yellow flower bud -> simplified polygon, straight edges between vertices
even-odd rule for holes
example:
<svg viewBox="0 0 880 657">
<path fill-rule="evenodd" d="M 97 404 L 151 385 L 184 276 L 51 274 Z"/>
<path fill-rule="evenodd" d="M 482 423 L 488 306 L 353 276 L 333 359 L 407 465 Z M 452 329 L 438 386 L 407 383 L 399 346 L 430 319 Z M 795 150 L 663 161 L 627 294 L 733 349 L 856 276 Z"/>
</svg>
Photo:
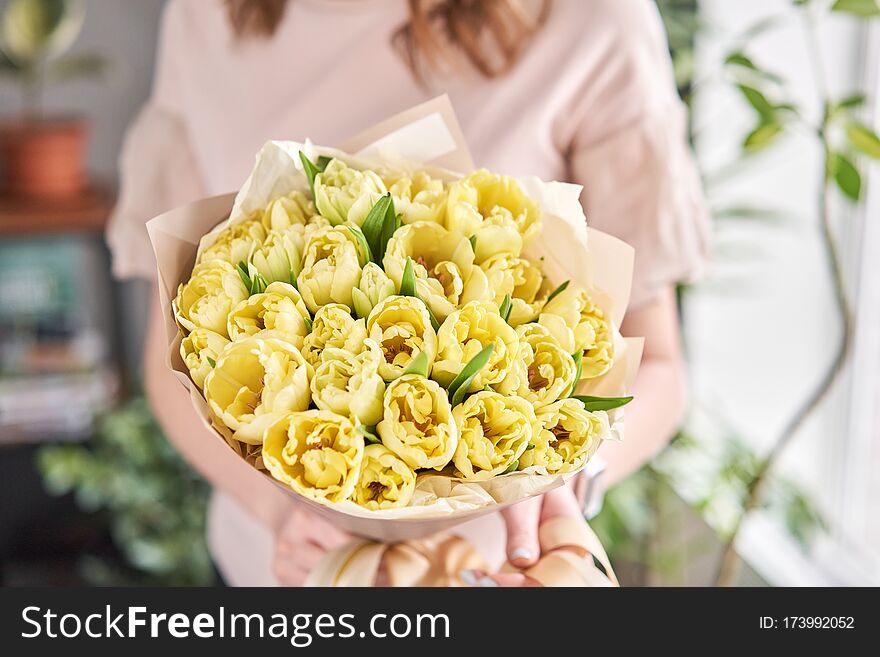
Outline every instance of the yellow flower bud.
<svg viewBox="0 0 880 657">
<path fill-rule="evenodd" d="M 302 191 L 295 191 L 288 195 L 277 198 L 268 205 L 262 215 L 261 221 L 266 231 L 284 232 L 293 226 L 304 226 L 311 222 L 317 213 L 314 203 Z"/>
<path fill-rule="evenodd" d="M 269 234 L 266 240 L 262 245 L 255 248 L 251 256 L 250 261 L 258 273 L 269 283 L 276 281 L 291 283 L 296 280 L 301 268 L 301 256 L 293 234 L 273 232 Z"/>
<path fill-rule="evenodd" d="M 450 185 L 448 195 L 446 225 L 451 231 L 468 236 L 477 235 L 477 263 L 497 253 L 508 253 L 518 256 L 523 246 L 540 233 L 540 209 L 537 203 L 525 194 L 520 184 L 511 177 L 494 174 L 484 169 L 474 172 Z"/>
<path fill-rule="evenodd" d="M 531 466 L 542 466 L 551 474 L 562 474 L 580 469 L 597 450 L 602 441 L 611 434 L 607 414 L 602 411 L 593 413 L 585 410 L 582 403 L 574 399 L 568 398 L 538 409 L 536 415 L 540 429 L 531 441 L 536 447 L 527 451 L 520 457 L 519 468 L 523 469 Z"/>
<path fill-rule="evenodd" d="M 179 286 L 177 296 L 173 303 L 175 316 L 180 325 L 190 332 L 198 327 L 206 328 L 227 337 L 227 317 L 234 306 L 248 297 L 248 292 L 234 266 L 224 260 L 212 260 L 203 262 L 195 266 L 189 280 Z"/>
<path fill-rule="evenodd" d="M 309 384 L 314 371 L 294 345 L 275 338 L 247 338 L 230 343 L 225 347 L 214 367 L 205 378 L 204 395 L 215 421 L 231 430 L 235 439 L 250 444 L 259 444 L 266 426 L 279 413 L 308 409 L 311 400 Z"/>
<path fill-rule="evenodd" d="M 383 445 L 379 444 L 365 445 L 362 467 L 360 476 L 355 488 L 353 500 L 359 505 L 372 510 L 406 507 L 412 498 L 416 481 L 416 474 L 404 461 Z"/>
<path fill-rule="evenodd" d="M 379 266 L 371 262 L 364 265 L 358 287 L 352 290 L 352 297 L 354 309 L 359 317 L 366 318 L 374 306 L 386 298 L 396 293 L 397 288 L 394 283 Z"/>
<path fill-rule="evenodd" d="M 477 374 L 469 391 L 481 390 L 484 386 L 499 384 L 505 378 L 518 358 L 519 348 L 519 337 L 514 329 L 502 319 L 495 304 L 482 302 L 470 302 L 447 318 L 437 333 L 438 353 L 431 376 L 447 387 L 469 361 L 490 343 L 494 345 L 489 362 Z"/>
<path fill-rule="evenodd" d="M 445 390 L 434 381 L 418 375 L 408 374 L 398 378 L 387 386 L 384 401 L 384 417 L 376 427 L 383 444 L 414 469 L 434 468 L 439 471 L 449 463 L 455 451 L 458 438 L 458 430 L 452 416 L 452 411 Z"/>
<path fill-rule="evenodd" d="M 348 308 L 340 304 L 330 304 L 320 308 L 314 316 L 311 333 L 304 338 L 303 354 L 307 361 L 316 367 L 322 362 L 322 354 L 325 349 L 335 348 L 344 349 L 354 354 L 359 353 L 363 347 L 363 342 L 366 336 L 365 320 L 354 320 Z"/>
<path fill-rule="evenodd" d="M 427 353 L 429 370 L 437 352 L 437 335 L 431 325 L 428 310 L 424 303 L 417 298 L 397 295 L 392 295 L 379 302 L 372 310 L 366 322 L 367 335 L 379 345 L 384 357 L 378 371 L 385 381 L 390 381 L 400 376 L 416 356 L 423 352 Z"/>
<path fill-rule="evenodd" d="M 442 180 L 431 178 L 425 171 L 418 171 L 411 176 L 405 176 L 396 180 L 388 187 L 394 200 L 395 210 L 402 215 L 402 219 L 405 224 L 409 224 L 421 221 L 429 221 L 443 224 L 446 212 L 447 191 Z"/>
<path fill-rule="evenodd" d="M 489 390 L 475 393 L 453 409 L 453 415 L 460 432 L 458 444 L 453 460 L 457 475 L 466 480 L 486 480 L 503 473 L 515 463 L 526 450 L 537 426 L 534 409 L 528 402 L 518 396 L 508 396 Z"/>
<path fill-rule="evenodd" d="M 374 426 L 382 419 L 385 384 L 378 372 L 379 366 L 383 358 L 381 351 L 374 341 L 367 339 L 364 350 L 356 355 L 344 349 L 325 348 L 322 353 L 322 361 L 316 368 L 311 384 L 312 397 L 315 404 L 319 409 L 328 410 L 353 418 L 356 424 Z"/>
<path fill-rule="evenodd" d="M 385 270 L 395 285 L 399 289 L 408 256 L 413 260 L 416 279 L 416 291 L 434 313 L 439 321 L 443 321 L 467 296 L 469 300 L 482 298 L 475 295 L 477 289 L 483 297 L 492 297 L 487 285 L 480 285 L 481 278 L 471 281 L 473 272 L 480 272 L 474 265 L 474 252 L 467 238 L 461 235 L 454 235 L 438 223 L 420 222 L 399 228 L 389 241 L 383 263 Z"/>
<path fill-rule="evenodd" d="M 286 484 L 297 493 L 319 501 L 340 502 L 351 497 L 359 477 L 364 451 L 363 437 L 357 433 L 353 424 L 347 417 L 322 409 L 284 414 L 266 429 L 263 443 L 262 456 L 267 469 L 274 478 Z"/>
<path fill-rule="evenodd" d="M 203 328 L 196 328 L 181 340 L 180 350 L 181 356 L 188 369 L 193 382 L 201 389 L 203 387 L 205 378 L 215 365 L 220 353 L 229 342 L 227 338 L 213 331 Z"/>
<path fill-rule="evenodd" d="M 613 363 L 613 338 L 612 329 L 602 310 L 594 303 L 586 291 L 570 284 L 566 289 L 544 305 L 538 322 L 547 327 L 565 350 L 574 352 L 579 350 L 583 352 L 583 366 L 581 379 L 595 378 L 607 372 Z"/>
<path fill-rule="evenodd" d="M 340 160 L 334 158 L 327 165 L 324 171 L 316 175 L 314 183 L 315 204 L 319 213 L 335 225 L 341 224 L 347 221 L 358 226 L 363 222 L 373 205 L 387 192 L 384 182 L 375 172 L 368 170 L 360 171 L 348 166 Z"/>
<path fill-rule="evenodd" d="M 266 237 L 266 231 L 261 221 L 261 214 L 257 213 L 256 215 L 223 229 L 218 235 L 214 243 L 203 251 L 199 256 L 198 263 L 208 262 L 212 260 L 223 260 L 234 266 L 243 261 L 247 261 L 255 248 L 262 244 Z"/>
<path fill-rule="evenodd" d="M 316 230 L 309 240 L 303 258 L 302 269 L 297 279 L 299 290 L 309 310 L 314 313 L 322 306 L 332 303 L 338 303 L 353 308 L 351 290 L 358 285 L 361 275 L 361 261 L 355 238 L 345 226 L 335 226 Z"/>
<path fill-rule="evenodd" d="M 497 388 L 500 393 L 508 395 L 515 394 L 525 399 L 537 409 L 570 394 L 576 374 L 576 365 L 571 355 L 563 350 L 545 327 L 534 323 L 522 325 L 516 329 L 520 339 L 519 357 L 505 379 Z"/>
<path fill-rule="evenodd" d="M 501 304 L 506 295 L 511 295 L 511 311 L 507 322 L 514 327 L 533 321 L 538 315 L 543 303 L 538 297 L 542 287 L 543 277 L 539 269 L 527 259 L 516 257 L 509 254 L 495 254 L 480 265 L 488 280 L 488 288 L 495 292 L 494 300 L 495 304 Z"/>
<path fill-rule="evenodd" d="M 233 341 L 243 337 L 275 337 L 289 342 L 298 348 L 302 348 L 304 337 L 309 333 L 306 322 L 310 315 L 297 290 L 290 284 L 277 281 L 269 284 L 264 292 L 252 295 L 238 304 L 229 315 L 227 325 L 227 333 Z"/>
</svg>

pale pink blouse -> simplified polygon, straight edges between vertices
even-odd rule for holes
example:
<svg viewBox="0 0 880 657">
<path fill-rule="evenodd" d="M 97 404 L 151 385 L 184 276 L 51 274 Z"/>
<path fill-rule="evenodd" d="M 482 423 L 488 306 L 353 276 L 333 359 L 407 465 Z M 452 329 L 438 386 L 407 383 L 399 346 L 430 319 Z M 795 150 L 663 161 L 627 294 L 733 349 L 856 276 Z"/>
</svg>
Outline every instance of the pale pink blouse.
<svg viewBox="0 0 880 657">
<path fill-rule="evenodd" d="M 237 190 L 248 174 L 258 150 L 267 139 L 310 139 L 331 146 L 391 115 L 444 92 L 449 94 L 477 164 L 504 173 L 570 181 L 584 185 L 582 199 L 589 224 L 624 239 L 637 250 L 631 309 L 651 301 L 663 286 L 695 278 L 704 267 L 708 243 L 707 226 L 698 178 L 686 140 L 685 111 L 676 93 L 662 23 L 652 0 L 555 0 L 546 24 L 509 75 L 488 81 L 473 73 L 434 77 L 427 89 L 416 82 L 390 42 L 392 31 L 407 19 L 406 0 L 290 0 L 282 23 L 272 39 L 235 40 L 229 27 L 222 0 L 169 0 L 162 23 L 153 94 L 129 130 L 121 161 L 121 196 L 107 232 L 116 276 L 153 278 L 155 266 L 144 223 L 152 216 L 199 197 Z M 214 505 L 211 516 L 212 547 L 225 575 L 234 583 L 270 583 L 265 564 L 231 572 L 223 564 L 243 564 L 231 552 L 256 548 L 240 545 L 249 519 L 227 502 Z M 271 549 L 264 536 L 262 551 Z"/>
</svg>

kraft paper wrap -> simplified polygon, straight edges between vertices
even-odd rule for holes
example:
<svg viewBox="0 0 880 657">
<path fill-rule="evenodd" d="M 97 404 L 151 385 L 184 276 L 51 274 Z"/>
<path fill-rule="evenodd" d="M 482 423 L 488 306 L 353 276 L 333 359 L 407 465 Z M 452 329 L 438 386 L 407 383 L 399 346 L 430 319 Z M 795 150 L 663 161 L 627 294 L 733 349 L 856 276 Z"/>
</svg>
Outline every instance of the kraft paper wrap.
<svg viewBox="0 0 880 657">
<path fill-rule="evenodd" d="M 173 316 L 172 303 L 179 285 L 189 277 L 198 252 L 212 243 L 220 230 L 239 221 L 281 195 L 309 188 L 297 153 L 302 149 L 313 159 L 320 155 L 336 156 L 351 164 L 367 167 L 380 165 L 402 170 L 422 169 L 449 181 L 475 168 L 449 101 L 445 95 L 411 109 L 376 126 L 337 149 L 316 146 L 310 142 L 270 141 L 258 153 L 253 171 L 239 192 L 204 199 L 158 216 L 146 224 L 157 260 L 159 292 L 168 337 L 167 365 L 173 370 L 205 425 L 219 439 L 230 444 L 212 424 L 206 402 L 191 379 L 178 351 L 183 335 Z M 582 382 L 577 393 L 607 396 L 624 396 L 634 380 L 642 352 L 642 338 L 622 338 L 618 330 L 629 300 L 633 263 L 633 249 L 614 237 L 588 228 L 579 200 L 580 186 L 556 182 L 546 183 L 532 177 L 520 179 L 526 191 L 542 204 L 543 232 L 525 251 L 529 258 L 544 257 L 544 272 L 556 285 L 568 279 L 586 289 L 614 324 L 615 354 L 612 370 L 598 379 Z M 529 469 L 481 482 L 466 482 L 436 474 L 420 474 L 410 507 L 372 511 L 348 501 L 329 505 L 301 496 L 264 473 L 271 481 L 300 503 L 347 531 L 377 540 L 394 541 L 421 538 L 556 488 L 578 473 L 548 476 Z M 609 412 L 613 439 L 622 439 L 622 408 Z M 253 467 L 242 458 L 241 468 Z"/>
</svg>

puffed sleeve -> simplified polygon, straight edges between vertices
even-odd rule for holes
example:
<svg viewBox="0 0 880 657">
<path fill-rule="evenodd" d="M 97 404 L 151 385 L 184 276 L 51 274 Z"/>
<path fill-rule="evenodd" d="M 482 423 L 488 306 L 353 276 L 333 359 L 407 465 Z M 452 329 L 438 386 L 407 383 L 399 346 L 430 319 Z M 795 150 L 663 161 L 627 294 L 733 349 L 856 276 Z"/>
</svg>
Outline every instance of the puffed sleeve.
<svg viewBox="0 0 880 657">
<path fill-rule="evenodd" d="M 569 117 L 573 119 L 569 149 L 570 176 L 584 187 L 582 200 L 589 225 L 623 239 L 635 248 L 635 268 L 630 308 L 635 308 L 653 300 L 663 287 L 680 282 L 692 282 L 703 272 L 709 252 L 708 220 L 699 178 L 687 138 L 686 111 L 676 92 L 663 26 L 652 2 L 616 2 L 616 17 L 620 28 L 600 53 L 598 71 L 582 86 Z"/>
<path fill-rule="evenodd" d="M 128 129 L 120 158 L 120 186 L 118 202 L 108 223 L 106 239 L 111 252 L 113 274 L 119 278 L 155 278 L 156 266 L 145 224 L 151 218 L 177 206 L 197 199 L 204 195 L 200 174 L 184 119 L 180 75 L 179 48 L 186 43 L 176 35 L 176 2 L 170 2 L 164 13 L 161 27 L 152 95 Z"/>
</svg>

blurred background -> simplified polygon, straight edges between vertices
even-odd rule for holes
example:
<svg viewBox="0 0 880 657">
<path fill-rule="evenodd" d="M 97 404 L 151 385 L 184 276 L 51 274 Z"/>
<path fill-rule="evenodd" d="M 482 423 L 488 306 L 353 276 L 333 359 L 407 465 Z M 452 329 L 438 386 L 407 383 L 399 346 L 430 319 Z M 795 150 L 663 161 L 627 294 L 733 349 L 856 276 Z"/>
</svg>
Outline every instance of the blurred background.
<svg viewBox="0 0 880 657">
<path fill-rule="evenodd" d="M 627 585 L 879 585 L 880 577 L 880 445 L 880 140 L 875 133 L 880 120 L 880 4 L 874 0 L 659 0 L 682 97 L 691 109 L 691 132 L 713 218 L 715 260 L 710 275 L 698 285 L 679 289 L 691 380 L 691 411 L 677 438 L 652 464 L 610 491 L 594 524 Z M 149 285 L 111 282 L 103 229 L 115 196 L 117 162 L 125 128 L 148 96 L 162 0 L 45 0 L 43 29 L 26 34 L 14 29 L 16 0 L 0 0 L 0 498 L 0 581 L 5 586 L 43 584 L 212 584 L 216 581 L 204 540 L 205 486 L 163 440 L 140 393 L 139 369 Z"/>
</svg>

